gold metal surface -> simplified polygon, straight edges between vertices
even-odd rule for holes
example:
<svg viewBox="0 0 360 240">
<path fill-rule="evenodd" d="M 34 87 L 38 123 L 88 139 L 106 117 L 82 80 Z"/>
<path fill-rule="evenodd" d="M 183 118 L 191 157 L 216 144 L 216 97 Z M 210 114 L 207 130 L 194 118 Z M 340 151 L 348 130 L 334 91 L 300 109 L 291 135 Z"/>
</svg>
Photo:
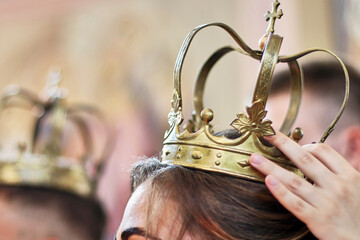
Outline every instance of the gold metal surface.
<svg viewBox="0 0 360 240">
<path fill-rule="evenodd" d="M 215 51 L 206 61 L 201 68 L 196 80 L 195 84 L 193 101 L 194 105 L 193 122 L 187 123 L 188 126 L 192 125 L 195 129 L 199 129 L 201 125 L 201 121 L 200 114 L 204 108 L 203 99 L 203 94 L 207 78 L 212 68 L 222 57 L 231 52 L 236 52 L 240 53 L 244 55 L 249 55 L 244 51 L 240 48 L 236 48 L 231 46 L 226 46 Z M 285 118 L 281 126 L 280 130 L 282 133 L 289 134 L 290 130 L 296 119 L 299 109 L 302 96 L 302 80 L 300 67 L 296 59 L 291 61 L 287 62 L 289 67 L 290 75 L 290 102 L 288 110 Z"/>
<path fill-rule="evenodd" d="M 267 100 L 270 87 L 274 69 L 277 62 L 278 55 L 281 45 L 282 41 L 282 37 L 270 33 L 268 37 L 267 42 L 264 49 L 260 65 L 259 74 L 253 97 L 252 102 L 260 101 L 265 108 Z"/>
<path fill-rule="evenodd" d="M 172 107 L 168 116 L 169 130 L 165 133 L 162 158 L 163 162 L 209 171 L 218 172 L 256 181 L 264 181 L 264 176 L 249 165 L 249 158 L 252 153 L 259 153 L 287 169 L 303 177 L 303 175 L 279 150 L 265 142 L 263 137 L 275 134 L 270 120 L 265 119 L 267 113 L 266 104 L 276 63 L 287 63 L 290 70 L 291 82 L 290 86 L 291 95 L 289 109 L 280 130 L 286 134 L 291 135 L 291 128 L 297 116 L 302 96 L 302 80 L 301 71 L 297 59 L 310 53 L 318 51 L 322 51 L 331 54 L 343 67 L 345 78 L 345 95 L 342 107 L 332 123 L 324 133 L 319 142 L 323 142 L 333 129 L 341 115 L 347 102 L 349 90 L 349 83 L 347 71 L 341 60 L 330 51 L 322 49 L 310 49 L 291 56 L 280 56 L 279 52 L 283 37 L 273 34 L 275 21 L 282 16 L 282 10 L 278 11 L 279 1 L 274 1 L 272 12 L 266 15 L 266 19 L 270 21 L 267 32 L 263 38 L 263 47 L 259 50 L 254 50 L 247 45 L 231 27 L 221 23 L 212 23 L 199 26 L 194 29 L 187 35 L 179 52 L 175 65 L 173 98 L 171 102 Z M 229 138 L 225 136 L 218 136 L 214 134 L 211 124 L 214 114 L 212 110 L 204 107 L 203 100 L 203 93 L 208 75 L 215 63 L 229 52 L 238 52 L 260 61 L 259 75 L 256 83 L 251 106 L 246 108 L 246 114 L 242 113 L 236 114 L 237 118 L 230 123 L 239 135 L 235 138 Z M 181 86 L 181 73 L 184 60 L 194 36 L 202 29 L 213 26 L 219 27 L 226 31 L 233 38 L 240 48 L 229 46 L 223 47 L 214 52 L 203 65 L 196 80 L 193 100 L 194 106 L 193 119 L 187 121 L 184 131 L 180 132 L 180 126 L 183 121 Z M 292 135 L 294 141 L 298 141 L 303 137 L 302 129 L 296 129 Z"/>
<path fill-rule="evenodd" d="M 31 108 L 35 107 L 42 110 L 35 123 L 31 148 L 27 150 L 25 145 L 19 144 L 18 152 L 9 152 L 0 151 L 0 184 L 5 185 L 31 186 L 51 188 L 70 192 L 85 197 L 93 197 L 101 166 L 109 151 L 106 147 L 110 145 L 109 142 L 104 143 L 104 151 L 100 159 L 94 159 L 92 143 L 94 140 L 90 134 L 89 128 L 84 116 L 80 116 L 79 113 L 87 113 L 93 115 L 106 125 L 99 112 L 91 107 L 85 105 L 67 106 L 63 90 L 58 87 L 61 77 L 61 73 L 59 69 L 51 72 L 46 86 L 41 97 L 17 86 L 13 86 L 7 89 L 1 100 L 1 112 L 3 115 L 3 110 L 10 107 L 24 107 L 15 100 L 20 98 L 28 102 Z M 85 151 L 79 159 L 72 159 L 62 156 L 63 149 L 62 142 L 66 121 L 74 123 L 77 127 L 81 135 L 85 147 Z M 40 131 L 44 124 L 44 118 L 49 119 L 49 126 L 46 124 L 48 137 L 44 145 L 40 143 L 41 133 Z M 90 167 L 94 173 L 90 174 L 88 167 Z M 106 140 L 110 141 L 110 137 Z"/>
<path fill-rule="evenodd" d="M 295 128 L 292 134 L 292 136 L 291 136 L 294 141 L 298 142 L 303 138 L 304 132 L 303 134 L 303 129 L 298 127 L 296 128 Z"/>
<path fill-rule="evenodd" d="M 283 15 L 283 13 L 281 9 L 278 11 L 277 11 L 280 4 L 278 1 L 279 0 L 277 0 L 273 3 L 272 7 L 272 11 L 270 14 L 269 10 L 265 15 L 266 22 L 267 21 L 271 20 L 270 21 L 266 32 L 269 33 L 274 33 L 274 28 L 276 19 L 281 19 L 281 18 Z"/>
</svg>

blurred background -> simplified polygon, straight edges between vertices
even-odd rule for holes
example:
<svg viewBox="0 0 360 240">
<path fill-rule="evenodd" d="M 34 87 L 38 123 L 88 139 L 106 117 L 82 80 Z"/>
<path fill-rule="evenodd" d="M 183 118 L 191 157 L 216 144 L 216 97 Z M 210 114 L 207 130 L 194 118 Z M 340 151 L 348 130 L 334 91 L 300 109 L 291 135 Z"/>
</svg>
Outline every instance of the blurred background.
<svg viewBox="0 0 360 240">
<path fill-rule="evenodd" d="M 0 2 L 0 90 L 10 84 L 16 84 L 38 93 L 44 88 L 49 70 L 53 66 L 61 67 L 63 74 L 61 87 L 67 89 L 69 103 L 85 103 L 93 105 L 100 109 L 108 119 L 116 136 L 116 146 L 106 167 L 100 185 L 99 194 L 109 215 L 108 238 L 110 239 L 121 221 L 123 209 L 129 196 L 129 170 L 132 163 L 137 160 L 135 156 L 154 155 L 160 152 L 163 134 L 168 127 L 167 120 L 172 94 L 173 67 L 182 42 L 190 30 L 198 25 L 211 22 L 223 22 L 234 28 L 247 44 L 254 49 L 258 49 L 258 41 L 268 28 L 263 16 L 271 8 L 272 0 L 200 0 L 196 1 L 130 0 L 14 0 Z M 280 54 L 285 55 L 295 53 L 307 48 L 318 47 L 330 49 L 359 69 L 360 47 L 360 2 L 353 0 L 341 1 L 331 0 L 281 1 L 280 7 L 284 13 L 282 19 L 276 22 L 275 33 L 285 37 Z M 243 56 L 231 54 L 219 62 L 210 75 L 205 94 L 205 105 L 215 111 L 214 124 L 220 128 L 226 128 L 238 112 L 244 111 L 244 106 L 249 104 L 257 74 L 258 62 Z M 211 28 L 201 32 L 195 39 L 186 58 L 182 77 L 183 85 L 184 110 L 188 118 L 192 110 L 191 98 L 193 81 L 202 63 L 219 47 L 236 44 L 223 30 Z M 30 135 L 31 121 L 19 116 L 14 110 L 8 110 L 1 116 L 0 139 L 3 144 L 26 140 Z"/>
</svg>

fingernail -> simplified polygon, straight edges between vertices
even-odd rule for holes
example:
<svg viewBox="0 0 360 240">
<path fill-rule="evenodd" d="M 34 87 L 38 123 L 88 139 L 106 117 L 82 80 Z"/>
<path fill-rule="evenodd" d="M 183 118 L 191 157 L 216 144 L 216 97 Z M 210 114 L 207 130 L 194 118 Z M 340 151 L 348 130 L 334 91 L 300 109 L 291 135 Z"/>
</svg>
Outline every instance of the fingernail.
<svg viewBox="0 0 360 240">
<path fill-rule="evenodd" d="M 278 185 L 278 183 L 277 179 L 273 178 L 275 177 L 269 176 L 267 178 L 267 182 L 270 186 L 274 187 Z"/>
<path fill-rule="evenodd" d="M 272 135 L 264 136 L 265 141 L 266 140 L 270 140 L 275 137 L 276 134 Z"/>
<path fill-rule="evenodd" d="M 263 157 L 259 154 L 254 153 L 254 154 L 251 155 L 250 162 L 256 165 L 259 165 L 263 163 Z"/>
</svg>

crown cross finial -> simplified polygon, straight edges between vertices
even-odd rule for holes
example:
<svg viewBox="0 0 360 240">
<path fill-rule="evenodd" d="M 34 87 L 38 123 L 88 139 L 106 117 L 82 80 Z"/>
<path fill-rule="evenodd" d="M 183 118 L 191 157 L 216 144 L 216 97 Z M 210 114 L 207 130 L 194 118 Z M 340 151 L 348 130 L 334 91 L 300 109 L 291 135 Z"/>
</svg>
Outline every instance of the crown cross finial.
<svg viewBox="0 0 360 240">
<path fill-rule="evenodd" d="M 51 99 L 61 98 L 64 93 L 62 89 L 60 88 L 59 87 L 59 83 L 61 82 L 62 78 L 62 73 L 60 68 L 58 67 L 53 67 L 50 71 L 48 77 L 46 85 L 44 89 L 40 93 L 46 100 Z"/>
<path fill-rule="evenodd" d="M 273 33 L 274 31 L 275 20 L 278 18 L 279 20 L 283 15 L 282 9 L 281 9 L 278 11 L 277 11 L 280 4 L 278 1 L 279 0 L 277 0 L 273 3 L 272 7 L 272 11 L 270 14 L 269 10 L 265 15 L 266 22 L 267 21 L 271 20 L 270 21 L 267 29 L 267 33 Z"/>
</svg>

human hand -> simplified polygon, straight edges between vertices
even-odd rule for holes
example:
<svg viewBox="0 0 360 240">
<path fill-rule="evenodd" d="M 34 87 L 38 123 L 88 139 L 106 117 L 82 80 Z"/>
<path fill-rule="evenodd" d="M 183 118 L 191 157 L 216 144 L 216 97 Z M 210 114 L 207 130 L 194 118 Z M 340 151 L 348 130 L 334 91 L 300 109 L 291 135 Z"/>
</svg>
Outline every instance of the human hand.
<svg viewBox="0 0 360 240">
<path fill-rule="evenodd" d="M 360 173 L 353 168 L 345 159 L 329 146 L 325 144 L 314 144 L 306 145 L 302 147 L 292 140 L 283 134 L 278 132 L 275 136 L 269 137 L 265 137 L 267 141 L 275 146 L 279 149 L 310 179 L 315 183 L 313 184 L 289 171 L 282 168 L 271 161 L 258 154 L 253 154 L 250 159 L 250 164 L 266 176 L 265 183 L 269 190 L 280 203 L 300 220 L 305 223 L 314 236 L 320 239 L 333 240 L 345 240 L 360 239 Z"/>
</svg>

